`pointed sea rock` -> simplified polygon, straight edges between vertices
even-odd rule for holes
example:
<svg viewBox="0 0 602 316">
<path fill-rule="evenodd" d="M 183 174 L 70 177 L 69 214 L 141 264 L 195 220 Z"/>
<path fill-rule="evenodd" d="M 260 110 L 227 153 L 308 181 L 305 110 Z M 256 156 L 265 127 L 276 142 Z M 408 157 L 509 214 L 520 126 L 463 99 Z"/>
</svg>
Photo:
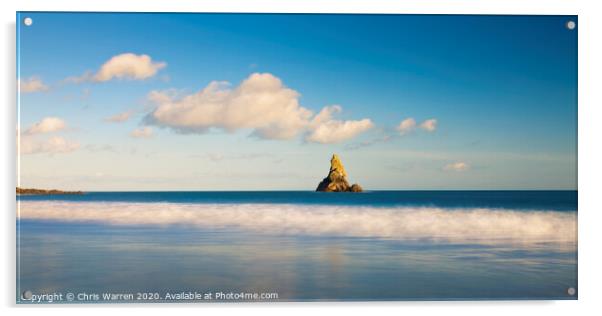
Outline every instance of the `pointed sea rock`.
<svg viewBox="0 0 602 316">
<path fill-rule="evenodd" d="M 321 181 L 317 187 L 316 191 L 328 192 L 362 192 L 361 186 L 357 184 L 354 184 L 350 186 L 347 180 L 347 174 L 345 169 L 338 155 L 334 154 L 331 159 L 331 164 L 328 176 Z"/>
</svg>

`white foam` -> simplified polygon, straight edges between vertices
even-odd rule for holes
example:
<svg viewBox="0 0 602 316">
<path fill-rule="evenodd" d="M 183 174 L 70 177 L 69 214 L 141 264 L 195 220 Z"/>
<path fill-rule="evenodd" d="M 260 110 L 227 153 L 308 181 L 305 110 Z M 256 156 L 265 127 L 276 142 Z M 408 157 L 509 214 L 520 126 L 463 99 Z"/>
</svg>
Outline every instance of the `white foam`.
<svg viewBox="0 0 602 316">
<path fill-rule="evenodd" d="M 437 241 L 491 243 L 500 242 L 537 243 L 546 242 L 576 244 L 577 212 L 521 211 L 477 208 L 452 210 L 432 207 L 399 207 L 387 208 L 315 205 L 269 204 L 212 204 L 85 202 L 20 201 L 19 218 L 71 222 L 90 222 L 114 225 L 184 225 L 212 229 L 232 228 L 269 234 L 290 234 L 409 239 L 428 239 Z"/>
</svg>

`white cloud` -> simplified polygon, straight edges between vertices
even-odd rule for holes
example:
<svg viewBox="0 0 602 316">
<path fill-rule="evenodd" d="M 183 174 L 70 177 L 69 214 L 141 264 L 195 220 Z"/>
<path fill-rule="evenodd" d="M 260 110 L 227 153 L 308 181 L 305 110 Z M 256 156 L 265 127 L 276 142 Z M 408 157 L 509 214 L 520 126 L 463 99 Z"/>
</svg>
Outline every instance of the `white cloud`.
<svg viewBox="0 0 602 316">
<path fill-rule="evenodd" d="M 470 165 L 464 162 L 453 162 L 455 163 L 450 163 L 444 166 L 443 169 L 447 171 L 455 171 L 457 172 L 466 171 L 470 169 Z"/>
<path fill-rule="evenodd" d="M 365 119 L 354 121 L 347 121 L 335 120 L 331 118 L 334 113 L 342 112 L 342 108 L 337 105 L 326 107 L 315 116 L 310 125 L 310 131 L 304 140 L 323 144 L 336 143 L 352 138 L 361 133 L 373 127 L 374 125 L 370 119 Z"/>
<path fill-rule="evenodd" d="M 64 130 L 67 126 L 65 122 L 61 119 L 56 117 L 47 117 L 36 123 L 22 133 L 20 138 L 18 139 L 20 147 L 20 154 L 31 154 L 46 153 L 51 154 L 66 153 L 74 151 L 80 147 L 79 143 L 69 141 L 61 137 L 54 136 L 44 140 L 39 139 L 40 135 Z M 17 134 L 19 134 L 19 129 L 17 129 Z"/>
<path fill-rule="evenodd" d="M 183 91 L 179 91 L 176 89 L 171 88 L 173 89 L 170 89 L 159 91 L 154 90 L 149 93 L 148 93 L 147 97 L 148 101 L 149 101 L 156 104 L 162 104 L 171 102 L 176 99 L 180 98 L 184 93 Z"/>
<path fill-rule="evenodd" d="M 308 141 L 326 144 L 331 143 L 337 143 L 352 138 L 365 131 L 373 127 L 374 125 L 370 119 L 363 119 L 356 121 L 348 121 L 332 120 L 321 124 L 308 135 L 305 139 Z"/>
<path fill-rule="evenodd" d="M 314 116 L 311 122 L 310 128 L 315 128 L 322 124 L 331 120 L 333 115 L 342 112 L 342 107 L 339 105 L 330 105 L 332 106 L 327 106 L 322 109 L 319 113 Z"/>
<path fill-rule="evenodd" d="M 32 76 L 32 77 L 23 80 L 19 79 L 18 82 L 18 87 L 20 92 L 23 93 L 32 93 L 36 92 L 47 91 L 49 88 L 40 78 L 36 76 Z"/>
<path fill-rule="evenodd" d="M 300 93 L 285 86 L 280 79 L 268 73 L 253 73 L 238 86 L 233 88 L 226 82 L 213 81 L 203 89 L 194 94 L 176 98 L 170 93 L 154 91 L 149 94 L 148 98 L 159 106 L 147 116 L 146 121 L 151 124 L 168 127 L 183 133 L 204 133 L 211 129 L 219 129 L 232 132 L 242 129 L 251 129 L 253 135 L 266 139 L 291 139 L 305 132 L 309 132 L 308 141 L 327 140 L 323 137 L 311 136 L 319 129 L 337 134 L 326 141 L 330 142 L 343 140 L 356 135 L 360 132 L 372 126 L 370 120 L 366 119 L 359 121 L 336 121 L 331 119 L 332 114 L 341 110 L 340 106 L 326 107 L 312 119 L 313 113 L 299 104 Z"/>
<path fill-rule="evenodd" d="M 143 80 L 151 77 L 155 75 L 157 71 L 165 67 L 167 63 L 161 62 L 153 62 L 150 56 L 146 55 L 137 55 L 130 53 L 125 53 L 112 57 L 108 62 L 104 63 L 94 77 L 94 81 L 107 81 L 115 78 L 122 79 Z"/>
<path fill-rule="evenodd" d="M 52 137 L 46 140 L 41 141 L 28 136 L 22 136 L 20 139 L 20 154 L 33 154 L 46 153 L 51 154 L 68 153 L 76 150 L 80 147 L 79 143 L 69 141 L 61 137 Z"/>
<path fill-rule="evenodd" d="M 396 128 L 398 132 L 402 135 L 406 134 L 414 130 L 416 126 L 416 122 L 414 118 L 407 118 L 399 123 L 399 124 Z"/>
<path fill-rule="evenodd" d="M 105 121 L 110 122 L 116 123 L 121 122 L 127 121 L 131 116 L 132 115 L 132 111 L 128 111 L 120 113 L 119 113 L 112 116 L 106 118 Z"/>
<path fill-rule="evenodd" d="M 114 79 L 141 80 L 147 79 L 153 77 L 161 69 L 168 65 L 164 62 L 154 62 L 150 56 L 144 54 L 138 55 L 131 53 L 125 53 L 114 56 L 103 64 L 96 73 L 87 72 L 81 76 L 75 77 L 70 77 L 65 80 L 66 82 L 79 83 L 88 81 L 95 82 L 105 82 Z"/>
<path fill-rule="evenodd" d="M 66 128 L 66 123 L 62 119 L 55 117 L 47 117 L 36 123 L 26 130 L 25 133 L 27 135 L 31 135 L 47 133 L 54 132 L 62 130 Z"/>
<path fill-rule="evenodd" d="M 429 132 L 432 132 L 436 130 L 437 124 L 437 120 L 435 119 L 430 119 L 425 121 L 419 126 L 423 129 Z"/>
<path fill-rule="evenodd" d="M 148 127 L 144 127 L 142 128 L 136 129 L 130 133 L 130 137 L 131 136 L 135 138 L 148 138 L 152 137 L 153 133 L 153 132 L 152 128 Z"/>
<path fill-rule="evenodd" d="M 300 106 L 298 102 L 299 93 L 284 86 L 280 80 L 271 74 L 264 74 L 254 73 L 234 89 L 229 89 L 229 83 L 214 81 L 202 90 L 195 94 L 186 96 L 178 100 L 174 100 L 170 96 L 156 92 L 149 94 L 153 101 L 159 102 L 159 106 L 149 117 L 156 124 L 170 127 L 180 132 L 191 132 L 202 133 L 211 128 L 217 128 L 232 132 L 238 129 L 253 129 L 254 134 L 263 138 L 278 139 L 289 139 L 297 135 L 305 126 L 312 112 Z"/>
<path fill-rule="evenodd" d="M 414 118 L 407 118 L 400 122 L 396 129 L 401 136 L 408 134 L 416 129 L 417 124 Z M 435 132 L 437 125 L 437 119 L 430 119 L 423 122 L 419 125 L 420 129 L 430 132 Z"/>
</svg>

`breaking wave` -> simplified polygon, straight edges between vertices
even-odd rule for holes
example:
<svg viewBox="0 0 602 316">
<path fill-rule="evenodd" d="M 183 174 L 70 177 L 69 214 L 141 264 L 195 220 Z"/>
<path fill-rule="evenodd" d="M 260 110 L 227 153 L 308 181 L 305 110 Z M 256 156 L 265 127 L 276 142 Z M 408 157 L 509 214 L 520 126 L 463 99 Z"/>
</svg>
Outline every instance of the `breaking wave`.
<svg viewBox="0 0 602 316">
<path fill-rule="evenodd" d="M 169 203 L 75 202 L 20 201 L 18 215 L 22 219 L 43 220 L 67 222 L 87 222 L 114 225 L 157 225 L 162 226 L 181 225 L 212 229 L 237 229 L 268 234 L 306 235 L 381 238 L 406 240 L 423 239 L 451 242 L 495 243 L 500 242 L 527 243 L 576 243 L 577 227 L 577 212 L 530 211 L 478 208 L 452 209 L 432 207 L 396 207 L 386 208 L 343 206 L 279 204 L 191 204 Z"/>
</svg>

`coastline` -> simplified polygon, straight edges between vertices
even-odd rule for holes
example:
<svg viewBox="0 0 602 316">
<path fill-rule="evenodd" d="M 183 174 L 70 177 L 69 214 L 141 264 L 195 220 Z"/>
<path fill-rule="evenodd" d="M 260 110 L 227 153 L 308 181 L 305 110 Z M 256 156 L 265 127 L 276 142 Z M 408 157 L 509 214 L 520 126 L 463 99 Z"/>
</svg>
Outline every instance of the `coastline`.
<svg viewBox="0 0 602 316">
<path fill-rule="evenodd" d="M 22 195 L 81 195 L 85 193 L 82 191 L 65 191 L 53 189 L 48 190 L 31 188 L 24 188 L 16 187 L 16 194 L 17 196 Z"/>
</svg>

